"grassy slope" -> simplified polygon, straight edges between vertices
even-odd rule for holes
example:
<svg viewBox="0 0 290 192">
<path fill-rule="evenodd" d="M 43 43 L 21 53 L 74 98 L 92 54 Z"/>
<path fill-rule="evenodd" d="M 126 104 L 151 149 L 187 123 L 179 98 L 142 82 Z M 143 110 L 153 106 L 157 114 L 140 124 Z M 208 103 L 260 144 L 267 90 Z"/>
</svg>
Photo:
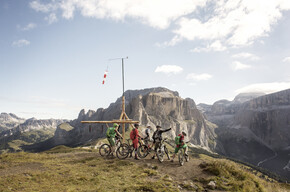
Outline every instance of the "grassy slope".
<svg viewBox="0 0 290 192">
<path fill-rule="evenodd" d="M 53 137 L 55 130 L 54 128 L 47 127 L 40 130 L 33 130 L 19 134 L 19 133 L 13 135 L 2 139 L 0 142 L 0 153 L 22 151 L 21 146 L 24 145 L 28 145 L 36 143 L 41 142 L 50 138 Z"/>
<path fill-rule="evenodd" d="M 149 158 L 139 161 L 135 161 L 131 159 L 121 160 L 114 158 L 103 158 L 98 155 L 97 151 L 93 150 L 88 150 L 59 146 L 48 151 L 41 153 L 24 153 L 24 152 L 5 154 L 0 155 L 0 191 L 95 191 L 196 191 L 203 191 L 208 188 L 207 185 L 210 181 L 216 181 L 217 191 L 290 191 L 290 186 L 278 183 L 274 181 L 268 182 L 251 173 L 247 167 L 224 159 L 217 159 L 204 155 L 195 154 L 188 163 L 181 168 L 177 162 L 173 163 L 166 161 L 161 164 L 157 161 Z"/>
</svg>

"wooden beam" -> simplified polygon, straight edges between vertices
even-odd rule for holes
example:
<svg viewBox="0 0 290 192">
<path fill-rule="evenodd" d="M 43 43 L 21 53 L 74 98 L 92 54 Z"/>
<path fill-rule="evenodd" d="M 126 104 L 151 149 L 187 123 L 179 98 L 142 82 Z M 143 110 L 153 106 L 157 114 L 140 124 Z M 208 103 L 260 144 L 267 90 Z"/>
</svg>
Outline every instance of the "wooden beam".
<svg viewBox="0 0 290 192">
<path fill-rule="evenodd" d="M 139 121 L 128 120 L 124 119 L 126 120 L 119 120 L 105 121 L 81 121 L 81 123 L 105 123 L 103 124 L 110 123 L 129 123 L 130 124 L 135 123 L 139 123 Z"/>
</svg>

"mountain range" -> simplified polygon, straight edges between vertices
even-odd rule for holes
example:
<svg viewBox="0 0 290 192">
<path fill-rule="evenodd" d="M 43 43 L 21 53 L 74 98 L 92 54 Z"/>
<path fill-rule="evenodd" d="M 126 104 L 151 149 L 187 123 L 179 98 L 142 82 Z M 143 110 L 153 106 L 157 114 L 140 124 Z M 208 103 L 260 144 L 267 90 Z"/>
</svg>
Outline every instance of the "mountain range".
<svg viewBox="0 0 290 192">
<path fill-rule="evenodd" d="M 219 154 L 264 168 L 280 175 L 290 181 L 290 163 L 289 159 L 290 149 L 290 89 L 267 95 L 263 93 L 245 93 L 237 95 L 233 101 L 223 100 L 217 101 L 213 105 L 203 104 L 196 105 L 193 99 L 188 98 L 182 99 L 177 92 L 165 88 L 159 87 L 140 90 L 129 90 L 125 92 L 126 113 L 131 119 L 139 121 L 142 129 L 148 125 L 152 127 L 159 125 L 163 128 L 173 128 L 168 133 L 167 131 L 166 136 L 172 139 L 183 130 L 188 133 L 187 139 L 194 145 Z M 25 150 L 39 151 L 46 150 L 58 145 L 65 145 L 73 147 L 83 145 L 104 137 L 107 128 L 106 125 L 96 124 L 82 124 L 81 121 L 88 120 L 106 120 L 119 119 L 121 108 L 122 99 L 120 97 L 106 109 L 102 108 L 87 111 L 81 110 L 77 118 L 73 120 L 62 123 L 56 127 L 53 137 L 35 144 L 22 146 Z M 6 132 L 9 127 L 7 123 L 6 126 Z"/>
<path fill-rule="evenodd" d="M 26 145 L 37 143 L 44 141 L 53 136 L 56 129 L 58 125 L 67 121 L 67 120 L 50 119 L 42 120 L 38 120 L 34 118 L 27 119 L 21 118 L 12 113 L 1 113 L 0 116 L 0 153 L 7 152 L 22 151 L 21 146 Z"/>
</svg>

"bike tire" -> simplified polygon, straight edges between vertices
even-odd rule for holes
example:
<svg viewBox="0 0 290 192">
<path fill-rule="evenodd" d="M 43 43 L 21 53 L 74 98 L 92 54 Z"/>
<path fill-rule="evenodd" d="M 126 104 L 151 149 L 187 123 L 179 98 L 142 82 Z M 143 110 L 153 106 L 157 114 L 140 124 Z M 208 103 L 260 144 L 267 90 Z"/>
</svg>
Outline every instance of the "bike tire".
<svg viewBox="0 0 290 192">
<path fill-rule="evenodd" d="M 122 144 L 117 148 L 116 152 L 116 156 L 120 159 L 126 159 L 128 156 L 130 152 L 129 147 L 129 145 L 124 143 L 125 144 Z"/>
<path fill-rule="evenodd" d="M 101 145 L 101 147 L 99 149 L 99 154 L 104 157 L 109 155 L 111 153 L 111 149 L 110 145 L 106 144 L 105 144 Z"/>
<path fill-rule="evenodd" d="M 170 159 L 169 152 L 166 146 L 164 146 L 164 151 L 166 154 L 168 158 L 169 161 Z"/>
<path fill-rule="evenodd" d="M 181 166 L 185 165 L 184 164 L 184 153 L 182 149 L 181 150 L 178 155 L 180 167 Z"/>
<path fill-rule="evenodd" d="M 156 152 L 157 156 L 157 157 L 160 163 L 162 163 L 164 159 L 163 160 L 164 153 L 160 148 L 159 149 L 158 148 Z"/>
<path fill-rule="evenodd" d="M 149 154 L 149 150 L 148 146 L 144 145 L 140 145 L 138 148 L 137 153 L 140 158 L 144 158 Z"/>
<path fill-rule="evenodd" d="M 186 162 L 189 162 L 189 155 L 184 155 L 185 157 Z"/>
</svg>

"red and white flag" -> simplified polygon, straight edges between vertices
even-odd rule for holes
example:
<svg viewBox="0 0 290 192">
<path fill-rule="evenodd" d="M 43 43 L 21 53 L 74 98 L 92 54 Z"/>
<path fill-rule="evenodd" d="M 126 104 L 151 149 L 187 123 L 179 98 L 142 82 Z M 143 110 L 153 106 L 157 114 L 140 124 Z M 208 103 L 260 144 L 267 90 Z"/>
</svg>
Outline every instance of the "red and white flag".
<svg viewBox="0 0 290 192">
<path fill-rule="evenodd" d="M 108 71 L 106 70 L 104 74 L 104 77 L 102 83 L 103 85 L 105 82 L 106 76 L 107 78 Z"/>
</svg>

